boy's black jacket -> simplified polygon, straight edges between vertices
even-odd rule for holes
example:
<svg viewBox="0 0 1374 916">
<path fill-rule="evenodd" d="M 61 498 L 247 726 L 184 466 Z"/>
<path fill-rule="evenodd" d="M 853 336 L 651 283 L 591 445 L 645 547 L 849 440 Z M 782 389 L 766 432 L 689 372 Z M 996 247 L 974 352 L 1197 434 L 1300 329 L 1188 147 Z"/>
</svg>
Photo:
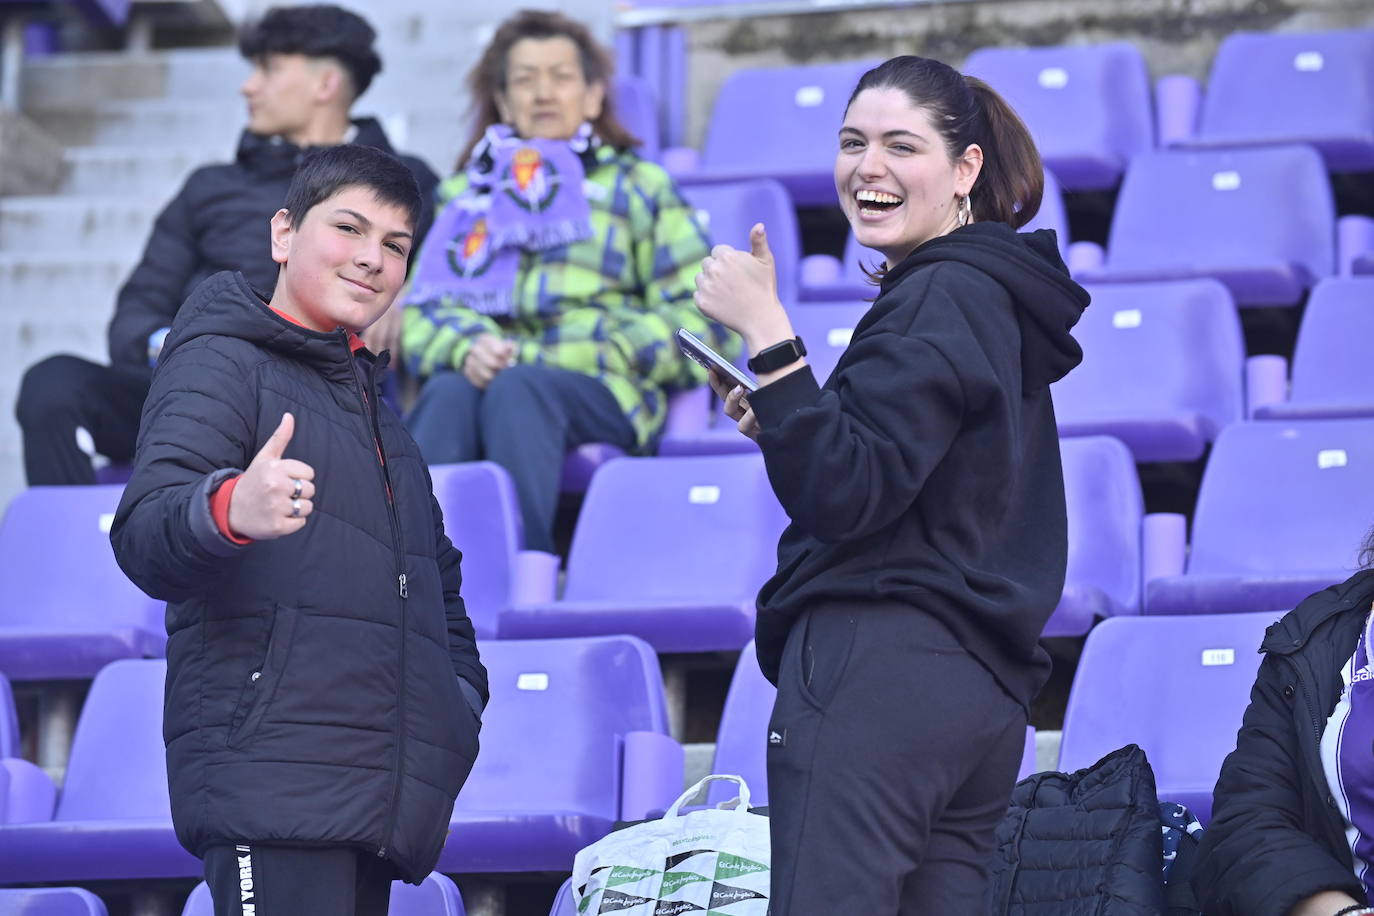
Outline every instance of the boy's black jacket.
<svg viewBox="0 0 1374 916">
<path fill-rule="evenodd" d="M 130 578 L 152 596 L 167 600 L 168 670 L 164 726 L 173 817 L 180 842 L 197 855 L 213 843 L 350 844 L 391 859 L 404 879 L 418 883 L 433 869 L 444 842 L 453 802 L 478 752 L 478 722 L 459 685 L 462 677 L 486 696 L 486 677 L 460 593 L 460 555 L 445 536 L 423 458 L 396 416 L 379 400 L 371 355 L 351 355 L 345 334 L 314 333 L 274 315 L 239 273 L 223 272 L 203 283 L 182 308 L 166 343 L 143 414 L 134 476 L 125 490 L 111 533 L 117 559 Z M 296 429 L 284 456 L 308 463 L 316 471 L 314 511 L 303 531 L 241 547 L 221 536 L 209 514 L 209 496 L 218 482 L 246 468 L 289 410 Z"/>
</svg>

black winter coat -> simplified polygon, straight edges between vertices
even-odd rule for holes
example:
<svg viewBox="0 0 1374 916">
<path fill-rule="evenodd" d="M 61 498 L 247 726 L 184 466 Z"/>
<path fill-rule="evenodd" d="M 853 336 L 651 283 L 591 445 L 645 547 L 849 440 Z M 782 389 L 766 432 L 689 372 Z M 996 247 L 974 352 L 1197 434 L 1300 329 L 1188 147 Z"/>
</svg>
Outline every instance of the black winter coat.
<svg viewBox="0 0 1374 916">
<path fill-rule="evenodd" d="M 461 677 L 485 697 L 486 679 L 460 592 L 460 556 L 445 535 L 424 460 L 402 424 L 377 396 L 377 365 L 366 352 L 352 356 L 345 335 L 317 333 L 288 322 L 270 310 L 239 273 L 212 276 L 187 302 L 173 325 L 143 413 L 134 474 L 123 495 L 111 533 L 119 565 L 147 594 L 167 600 L 168 666 L 164 727 L 173 817 L 180 842 L 198 856 L 211 844 L 234 842 L 355 846 L 392 860 L 402 877 L 417 884 L 432 870 L 445 840 L 453 802 L 477 754 L 479 720 L 462 693 Z M 220 534 L 210 515 L 209 498 L 218 482 L 247 467 L 288 410 L 295 415 L 295 433 L 284 454 L 313 466 L 317 488 L 314 511 L 303 530 L 283 538 L 237 546 Z"/>
<path fill-rule="evenodd" d="M 242 271 L 253 288 L 271 290 L 275 285 L 279 266 L 270 257 L 269 220 L 280 207 L 304 150 L 289 143 L 243 131 L 234 162 L 204 166 L 192 172 L 177 195 L 158 216 L 140 261 L 117 295 L 115 312 L 107 331 L 111 364 L 138 369 L 148 367 L 148 337 L 159 329 L 171 326 L 180 306 L 205 279 L 221 271 Z M 420 158 L 399 155 L 419 184 L 423 206 L 413 251 L 417 250 L 432 219 L 433 195 L 439 178 Z M 369 117 L 354 120 L 357 131 L 352 143 L 394 152 L 379 124 Z"/>
<path fill-rule="evenodd" d="M 1374 594 L 1374 571 L 1362 571 L 1343 583 L 1314 594 L 1267 630 L 1261 650 L 1264 654 L 1234 751 L 1225 760 L 1215 791 L 1212 822 L 1203 833 L 1198 866 L 1192 881 L 1204 913 L 1210 916 L 1285 916 L 1298 901 L 1324 890 L 1341 890 L 1362 901 L 1365 893 L 1354 873 L 1352 857 L 1344 836 L 1344 821 L 1329 791 L 1320 759 L 1320 737 L 1344 687 L 1340 670 L 1354 652 Z"/>
</svg>

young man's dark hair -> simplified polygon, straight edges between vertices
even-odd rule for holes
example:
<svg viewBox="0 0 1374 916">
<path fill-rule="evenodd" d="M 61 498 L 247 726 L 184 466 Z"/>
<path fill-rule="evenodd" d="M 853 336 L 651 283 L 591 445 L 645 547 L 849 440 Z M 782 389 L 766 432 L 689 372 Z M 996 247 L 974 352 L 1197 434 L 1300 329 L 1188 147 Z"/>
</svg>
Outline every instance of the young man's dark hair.
<svg viewBox="0 0 1374 916">
<path fill-rule="evenodd" d="M 333 5 L 319 4 L 302 6 L 273 8 L 241 31 L 238 48 L 245 59 L 254 60 L 268 54 L 298 54 L 314 58 L 334 58 L 349 73 L 355 98 L 363 94 L 382 67 L 381 59 L 373 48 L 376 32 L 361 16 Z"/>
<path fill-rule="evenodd" d="M 244 31 L 241 47 L 254 66 L 240 89 L 247 103 L 248 122 L 232 162 L 209 164 L 194 171 L 156 219 L 141 260 L 119 292 L 108 332 L 110 366 L 63 353 L 38 362 L 25 373 L 16 410 L 23 432 L 26 474 L 30 485 L 90 484 L 96 481 L 91 459 L 78 445 L 77 429 L 87 429 L 98 453 L 119 464 L 132 460 L 140 412 L 163 341 L 182 303 L 202 281 L 221 270 L 241 271 L 254 288 L 271 289 L 279 271 L 270 254 L 269 221 L 281 206 L 303 152 L 345 144 L 392 152 L 390 144 L 376 119 L 351 116 L 351 103 L 380 69 L 372 27 L 355 14 L 337 7 L 319 5 L 270 10 Z M 437 175 L 419 158 L 399 156 L 419 187 L 423 210 L 413 229 L 417 247 L 428 225 Z M 376 349 L 388 346 L 381 336 Z"/>
<path fill-rule="evenodd" d="M 412 228 L 418 224 L 422 207 L 420 190 L 411 172 L 395 157 L 384 152 L 364 147 L 337 146 L 321 149 L 308 155 L 297 170 L 282 206 L 289 212 L 291 226 L 297 229 L 310 209 L 348 186 L 366 187 L 381 202 L 399 207 L 408 213 Z"/>
</svg>

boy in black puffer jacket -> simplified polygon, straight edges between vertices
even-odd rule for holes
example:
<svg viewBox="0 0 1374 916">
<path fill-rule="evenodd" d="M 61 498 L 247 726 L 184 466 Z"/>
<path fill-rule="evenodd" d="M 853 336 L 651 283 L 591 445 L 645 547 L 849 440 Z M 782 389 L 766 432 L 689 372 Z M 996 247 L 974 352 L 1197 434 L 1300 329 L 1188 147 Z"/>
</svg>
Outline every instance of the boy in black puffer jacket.
<svg viewBox="0 0 1374 916">
<path fill-rule="evenodd" d="M 406 167 L 386 152 L 342 145 L 316 153 L 301 166 L 271 227 L 273 258 L 281 265 L 270 303 L 238 273 L 222 272 L 204 282 L 181 309 L 166 342 L 144 411 L 134 472 L 116 516 L 111 538 L 121 567 L 145 592 L 168 601 L 168 679 L 164 724 L 173 817 L 180 842 L 204 860 L 217 914 L 386 914 L 392 878 L 419 883 L 437 863 L 455 797 L 475 760 L 486 679 L 460 592 L 459 554 L 446 537 L 423 459 L 401 423 L 379 398 L 377 382 L 388 355 L 374 357 L 355 336 L 387 310 L 403 284 L 421 193 Z"/>
</svg>

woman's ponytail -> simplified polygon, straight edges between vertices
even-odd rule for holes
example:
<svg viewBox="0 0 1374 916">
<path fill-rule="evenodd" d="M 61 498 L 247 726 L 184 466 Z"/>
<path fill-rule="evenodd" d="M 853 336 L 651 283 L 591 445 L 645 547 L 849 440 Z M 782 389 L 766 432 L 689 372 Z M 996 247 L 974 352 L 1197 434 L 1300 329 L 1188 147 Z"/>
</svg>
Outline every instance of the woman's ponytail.
<svg viewBox="0 0 1374 916">
<path fill-rule="evenodd" d="M 1043 165 L 1038 151 L 1024 122 L 1000 95 L 981 79 L 965 75 L 965 81 L 981 113 L 982 130 L 974 129 L 973 142 L 979 143 L 984 153 L 983 168 L 971 192 L 974 219 L 979 221 L 990 220 L 1003 222 L 1015 228 L 1021 228 L 1037 214 L 1042 200 L 1044 187 Z"/>
</svg>

